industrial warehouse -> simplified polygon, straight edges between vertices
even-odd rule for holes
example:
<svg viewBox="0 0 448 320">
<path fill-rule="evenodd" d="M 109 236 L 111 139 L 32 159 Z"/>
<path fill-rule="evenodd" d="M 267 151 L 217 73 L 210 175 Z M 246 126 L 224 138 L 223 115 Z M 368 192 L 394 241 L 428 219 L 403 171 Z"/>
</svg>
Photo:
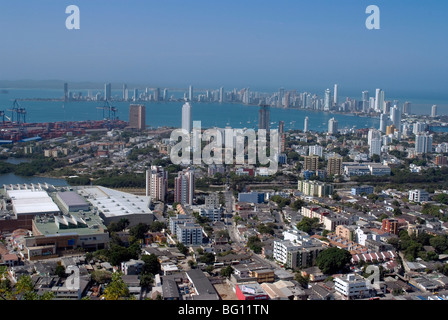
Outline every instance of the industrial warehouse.
<svg viewBox="0 0 448 320">
<path fill-rule="evenodd" d="M 58 256 L 60 252 L 82 248 L 88 250 L 96 250 L 108 247 L 109 237 L 106 225 L 124 218 L 128 220 L 131 226 L 140 223 L 150 223 L 155 220 L 150 207 L 150 197 L 138 196 L 98 186 L 78 187 L 56 187 L 46 184 L 24 184 L 22 185 L 4 185 L 0 192 L 0 232 L 5 233 L 13 233 L 19 230 L 25 230 L 13 239 L 15 246 L 22 249 L 18 253 L 22 259 L 33 260 Z"/>
</svg>

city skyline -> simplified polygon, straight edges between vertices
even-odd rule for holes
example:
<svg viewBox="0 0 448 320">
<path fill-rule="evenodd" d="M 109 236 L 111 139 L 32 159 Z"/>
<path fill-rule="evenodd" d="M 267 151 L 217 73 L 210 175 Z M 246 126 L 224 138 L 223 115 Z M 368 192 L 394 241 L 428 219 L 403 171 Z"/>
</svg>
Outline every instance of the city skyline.
<svg viewBox="0 0 448 320">
<path fill-rule="evenodd" d="M 344 90 L 359 91 L 369 88 L 386 88 L 398 95 L 415 91 L 445 97 L 447 67 L 445 60 L 447 44 L 439 40 L 447 31 L 443 14 L 448 5 L 439 1 L 420 2 L 416 1 L 397 2 L 375 1 L 381 12 L 381 30 L 368 30 L 365 26 L 365 3 L 347 0 L 336 3 L 325 0 L 318 4 L 300 1 L 254 2 L 237 3 L 233 1 L 212 4 L 202 1 L 194 1 L 187 4 L 177 1 L 158 3 L 135 1 L 131 7 L 123 2 L 110 5 L 104 1 L 89 2 L 75 1 L 80 8 L 81 24 L 80 30 L 67 30 L 64 25 L 66 4 L 57 4 L 47 1 L 8 4 L 0 14 L 0 25 L 4 30 L 13 27 L 14 32 L 3 35 L 4 47 L 15 49 L 0 52 L 0 58 L 4 64 L 1 80 L 37 79 L 62 79 L 69 82 L 86 81 L 160 84 L 160 86 L 229 87 L 276 88 L 307 87 L 321 91 L 336 83 Z M 113 22 L 133 20 L 127 24 Z M 347 95 L 341 90 L 339 97 Z"/>
</svg>

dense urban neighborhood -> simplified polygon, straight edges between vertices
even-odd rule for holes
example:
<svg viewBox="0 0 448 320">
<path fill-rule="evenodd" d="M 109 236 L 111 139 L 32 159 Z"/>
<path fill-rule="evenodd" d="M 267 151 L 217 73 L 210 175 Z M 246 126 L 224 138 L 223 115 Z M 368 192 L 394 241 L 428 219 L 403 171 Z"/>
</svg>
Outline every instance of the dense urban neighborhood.
<svg viewBox="0 0 448 320">
<path fill-rule="evenodd" d="M 335 300 L 375 299 L 396 300 L 445 300 L 448 295 L 448 169 L 447 165 L 448 145 L 447 133 L 429 131 L 427 123 L 435 118 L 408 115 L 401 120 L 399 131 L 393 123 L 379 129 L 362 129 L 338 130 L 337 121 L 332 117 L 327 133 L 304 130 L 284 131 L 282 121 L 278 124 L 280 152 L 277 156 L 278 170 L 272 175 L 263 164 L 172 164 L 169 153 L 177 142 L 170 138 L 172 128 L 146 129 L 137 125 L 120 128 L 93 129 L 49 139 L 36 139 L 0 146 L 0 173 L 63 179 L 64 185 L 44 183 L 3 184 L 0 192 L 1 274 L 0 294 L 3 299 L 44 300 L 62 299 L 115 300 L 119 299 L 154 300 Z M 131 109 L 141 112 L 143 105 L 131 105 Z"/>
</svg>

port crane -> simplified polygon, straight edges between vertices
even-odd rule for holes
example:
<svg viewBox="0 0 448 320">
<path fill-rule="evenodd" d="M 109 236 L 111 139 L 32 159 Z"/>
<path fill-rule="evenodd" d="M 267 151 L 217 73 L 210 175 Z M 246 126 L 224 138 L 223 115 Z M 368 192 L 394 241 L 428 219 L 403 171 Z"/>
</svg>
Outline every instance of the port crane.
<svg viewBox="0 0 448 320">
<path fill-rule="evenodd" d="M 18 123 L 16 124 L 21 124 L 26 123 L 26 109 L 20 106 L 16 98 L 13 103 L 12 109 L 9 109 L 7 110 L 12 112 L 12 115 L 9 121 L 13 122 L 15 121 Z"/>
<path fill-rule="evenodd" d="M 104 105 L 100 107 L 97 107 L 97 109 L 102 109 L 103 111 L 103 119 L 105 120 L 114 121 L 118 119 L 116 115 L 116 114 L 118 110 L 116 107 L 112 106 L 108 100 L 106 100 Z"/>
</svg>

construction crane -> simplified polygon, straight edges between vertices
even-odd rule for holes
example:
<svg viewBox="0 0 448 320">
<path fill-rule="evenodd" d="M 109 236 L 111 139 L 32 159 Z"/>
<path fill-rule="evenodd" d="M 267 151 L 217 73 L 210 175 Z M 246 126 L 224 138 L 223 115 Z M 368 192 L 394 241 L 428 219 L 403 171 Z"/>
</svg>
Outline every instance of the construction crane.
<svg viewBox="0 0 448 320">
<path fill-rule="evenodd" d="M 106 100 L 104 106 L 98 107 L 96 108 L 98 109 L 102 109 L 103 111 L 103 119 L 111 121 L 113 121 L 117 120 L 116 114 L 118 109 L 110 104 L 108 100 Z M 107 116 L 106 114 L 107 112 Z"/>
</svg>

